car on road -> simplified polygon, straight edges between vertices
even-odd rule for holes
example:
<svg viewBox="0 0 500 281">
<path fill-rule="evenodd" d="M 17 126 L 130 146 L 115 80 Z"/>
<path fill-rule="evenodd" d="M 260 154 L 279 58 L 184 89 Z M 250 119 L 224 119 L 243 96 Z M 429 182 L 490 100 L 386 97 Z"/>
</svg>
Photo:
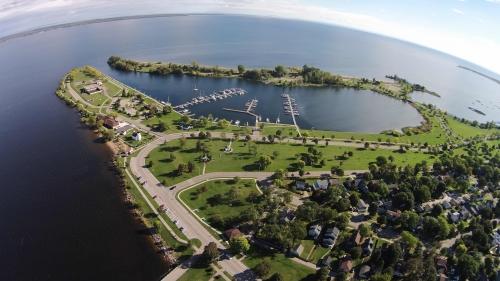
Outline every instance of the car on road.
<svg viewBox="0 0 500 281">
<path fill-rule="evenodd" d="M 170 186 L 169 190 L 173 190 L 177 187 L 175 185 L 171 187 Z"/>
</svg>

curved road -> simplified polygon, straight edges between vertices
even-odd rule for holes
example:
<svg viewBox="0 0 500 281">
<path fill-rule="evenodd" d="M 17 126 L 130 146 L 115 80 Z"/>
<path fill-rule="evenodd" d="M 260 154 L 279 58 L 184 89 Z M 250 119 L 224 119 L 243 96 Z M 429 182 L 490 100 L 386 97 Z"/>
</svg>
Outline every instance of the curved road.
<svg viewBox="0 0 500 281">
<path fill-rule="evenodd" d="M 236 177 L 245 178 L 252 178 L 260 180 L 273 176 L 274 172 L 219 172 L 209 173 L 197 176 L 177 184 L 175 190 L 171 190 L 167 187 L 161 184 L 146 166 L 146 159 L 152 150 L 163 143 L 190 136 L 192 132 L 188 133 L 158 134 L 159 137 L 142 148 L 136 156 L 130 158 L 130 170 L 159 205 L 163 205 L 168 209 L 167 213 L 172 221 L 176 221 L 178 226 L 182 228 L 183 233 L 190 239 L 199 239 L 204 246 L 211 242 L 215 242 L 221 250 L 227 248 L 205 228 L 176 197 L 177 193 L 194 185 L 210 180 L 222 178 L 232 178 Z M 256 276 L 242 262 L 236 259 L 219 261 L 219 263 L 225 271 L 234 276 L 238 280 L 254 280 Z M 177 268 L 167 275 L 163 280 L 175 280 L 179 277 L 187 270 L 185 265 Z M 313 171 L 307 176 L 312 177 L 316 177 L 322 174 L 331 173 L 328 171 Z M 346 171 L 350 173 L 363 171 Z M 221 133 L 214 133 L 217 136 Z"/>
</svg>

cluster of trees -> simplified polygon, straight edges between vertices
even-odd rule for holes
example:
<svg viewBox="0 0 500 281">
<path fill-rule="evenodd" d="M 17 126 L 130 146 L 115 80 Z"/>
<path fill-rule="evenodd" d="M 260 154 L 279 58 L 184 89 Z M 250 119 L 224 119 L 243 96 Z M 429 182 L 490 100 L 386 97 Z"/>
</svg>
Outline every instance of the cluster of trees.
<svg viewBox="0 0 500 281">
<path fill-rule="evenodd" d="M 330 85 L 340 85 L 342 81 L 341 77 L 337 75 L 333 75 L 329 72 L 323 71 L 317 68 L 308 66 L 309 65 L 304 65 L 302 69 L 301 73 L 304 83 L 317 84 L 321 84 L 321 85 L 325 84 Z"/>
</svg>

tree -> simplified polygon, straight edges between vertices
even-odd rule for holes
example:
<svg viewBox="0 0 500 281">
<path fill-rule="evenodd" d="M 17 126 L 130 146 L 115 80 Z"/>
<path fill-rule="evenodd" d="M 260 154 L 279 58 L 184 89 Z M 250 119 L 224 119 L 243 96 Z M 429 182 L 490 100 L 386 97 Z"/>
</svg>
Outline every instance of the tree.
<svg viewBox="0 0 500 281">
<path fill-rule="evenodd" d="M 230 124 L 229 121 L 228 121 L 225 119 L 220 119 L 217 124 L 218 124 L 218 127 L 222 129 L 223 129 L 227 128 Z"/>
<path fill-rule="evenodd" d="M 423 186 L 417 187 L 415 190 L 414 195 L 415 201 L 419 203 L 423 203 L 429 201 L 431 198 L 431 194 L 428 187 L 424 185 Z"/>
<path fill-rule="evenodd" d="M 349 197 L 349 198 L 351 205 L 351 206 L 356 207 L 358 205 L 360 198 L 359 199 L 359 194 L 357 192 L 353 192 Z"/>
<path fill-rule="evenodd" d="M 209 264 L 216 260 L 219 256 L 220 254 L 217 246 L 215 242 L 211 242 L 207 244 L 204 249 L 203 256 L 205 260 L 206 264 Z"/>
<path fill-rule="evenodd" d="M 104 140 L 105 141 L 111 141 L 115 136 L 115 134 L 113 130 L 104 129 L 102 132 L 102 137 Z"/>
<path fill-rule="evenodd" d="M 286 70 L 284 66 L 282 65 L 277 65 L 275 68 L 275 75 L 278 77 L 282 77 L 286 74 Z"/>
<path fill-rule="evenodd" d="M 367 149 L 369 148 L 370 144 L 367 142 L 364 143 L 364 148 Z"/>
<path fill-rule="evenodd" d="M 243 74 L 245 71 L 245 67 L 244 66 L 240 64 L 240 65 L 237 66 L 237 67 L 239 74 Z"/>
<path fill-rule="evenodd" d="M 440 204 L 437 204 L 433 206 L 431 213 L 432 216 L 437 217 L 441 215 L 443 211 L 443 209 Z"/>
<path fill-rule="evenodd" d="M 418 225 L 420 218 L 418 214 L 413 211 L 405 211 L 401 214 L 400 221 L 401 225 L 403 229 L 410 231 L 412 231 L 416 229 Z"/>
<path fill-rule="evenodd" d="M 362 237 L 366 237 L 365 238 L 370 236 L 371 232 L 370 227 L 365 224 L 361 224 L 358 229 L 359 229 L 359 231 Z"/>
<path fill-rule="evenodd" d="M 185 164 L 181 163 L 179 163 L 176 171 L 178 176 L 182 175 L 185 169 Z"/>
<path fill-rule="evenodd" d="M 387 159 L 383 156 L 380 156 L 376 157 L 376 163 L 378 167 L 383 166 L 387 164 Z"/>
<path fill-rule="evenodd" d="M 457 267 L 461 278 L 461 280 L 476 280 L 476 277 L 479 271 L 480 266 L 480 262 L 475 258 L 467 254 L 462 254 L 458 259 Z"/>
<path fill-rule="evenodd" d="M 419 243 L 419 241 L 417 237 L 413 236 L 410 232 L 406 231 L 403 231 L 401 234 L 402 241 L 407 245 L 409 249 L 415 249 L 415 248 Z"/>
<path fill-rule="evenodd" d="M 271 269 L 271 265 L 270 264 L 266 259 L 255 266 L 253 270 L 258 276 L 263 278 L 264 277 L 268 275 Z"/>
<path fill-rule="evenodd" d="M 262 157 L 261 155 L 258 161 L 258 164 L 261 170 L 263 170 L 272 163 L 272 161 L 271 157 L 267 156 L 268 155 L 263 155 Z"/>
<path fill-rule="evenodd" d="M 450 229 L 448 224 L 445 218 L 441 217 L 437 219 L 433 217 L 428 216 L 423 218 L 423 234 L 426 238 L 434 240 L 435 239 L 443 239 L 447 237 L 449 233 Z"/>
<path fill-rule="evenodd" d="M 371 276 L 370 281 L 391 281 L 392 279 L 392 274 L 384 273 L 375 273 L 375 274 Z"/>
<path fill-rule="evenodd" d="M 247 239 L 243 236 L 233 237 L 229 242 L 231 251 L 236 254 L 239 253 L 245 253 L 250 249 L 250 245 Z"/>
<path fill-rule="evenodd" d="M 165 132 L 163 131 L 167 130 L 167 128 L 164 122 L 162 121 L 160 121 L 157 126 L 157 130 L 160 132 Z"/>
<path fill-rule="evenodd" d="M 392 204 L 396 209 L 403 210 L 408 210 L 413 209 L 414 203 L 413 193 L 402 191 L 393 196 L 392 200 Z"/>
<path fill-rule="evenodd" d="M 328 280 L 330 270 L 329 267 L 322 267 L 317 271 L 316 276 L 316 280 L 320 281 L 324 281 Z"/>
<path fill-rule="evenodd" d="M 195 168 L 195 164 L 191 161 L 188 161 L 187 165 L 187 169 L 189 173 L 193 172 L 194 168 Z"/>
</svg>

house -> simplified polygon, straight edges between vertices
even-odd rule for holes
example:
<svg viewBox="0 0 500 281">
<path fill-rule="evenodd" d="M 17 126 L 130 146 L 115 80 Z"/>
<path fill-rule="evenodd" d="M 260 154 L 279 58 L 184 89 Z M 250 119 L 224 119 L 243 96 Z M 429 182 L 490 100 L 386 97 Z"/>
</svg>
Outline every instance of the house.
<svg viewBox="0 0 500 281">
<path fill-rule="evenodd" d="M 187 124 L 181 123 L 178 125 L 179 129 L 184 130 L 189 130 L 193 129 L 193 126 Z"/>
<path fill-rule="evenodd" d="M 116 128 L 116 133 L 120 135 L 126 135 L 129 131 L 133 129 L 133 127 L 132 126 L 127 124 L 122 126 L 121 125 L 120 123 L 119 127 Z"/>
<path fill-rule="evenodd" d="M 82 88 L 81 91 L 83 93 L 89 94 L 89 95 L 98 93 L 102 92 L 103 88 L 101 85 L 95 84 L 89 84 L 91 85 L 87 85 Z"/>
<path fill-rule="evenodd" d="M 297 244 L 299 245 L 295 247 L 290 250 L 290 253 L 294 256 L 299 257 L 303 251 L 304 249 L 303 245 L 301 244 Z"/>
<path fill-rule="evenodd" d="M 363 279 L 367 279 L 369 278 L 369 274 L 371 269 L 371 267 L 367 265 L 363 265 L 360 269 L 358 275 L 359 277 Z"/>
<path fill-rule="evenodd" d="M 365 239 L 361 234 L 359 230 L 358 230 L 354 236 L 353 237 L 353 246 L 360 246 L 364 243 Z"/>
<path fill-rule="evenodd" d="M 461 218 L 465 220 L 469 218 L 471 215 L 469 211 L 464 207 L 463 206 L 460 212 Z"/>
<path fill-rule="evenodd" d="M 397 221 L 400 217 L 401 215 L 401 211 L 399 210 L 396 212 L 395 212 L 391 210 L 387 210 L 386 215 L 387 215 L 387 219 L 392 222 L 393 222 Z"/>
<path fill-rule="evenodd" d="M 446 210 L 451 208 L 452 207 L 449 201 L 444 201 L 442 205 L 443 209 L 444 209 Z"/>
<path fill-rule="evenodd" d="M 459 222 L 461 217 L 459 212 L 450 212 L 449 214 L 448 212 L 449 219 L 454 223 L 455 223 Z"/>
<path fill-rule="evenodd" d="M 329 255 L 325 257 L 321 260 L 320 266 L 321 265 L 323 267 L 329 267 L 331 264 L 333 260 L 333 258 Z"/>
<path fill-rule="evenodd" d="M 334 246 L 340 232 L 340 230 L 336 227 L 332 227 L 334 228 L 328 228 L 326 231 L 322 242 L 323 246 L 328 247 L 332 247 Z"/>
<path fill-rule="evenodd" d="M 120 125 L 118 121 L 111 117 L 107 116 L 103 118 L 103 125 L 108 128 L 111 129 L 116 129 Z"/>
<path fill-rule="evenodd" d="M 374 242 L 372 238 L 368 238 L 364 243 L 362 248 L 363 256 L 369 256 L 371 255 L 374 248 Z"/>
<path fill-rule="evenodd" d="M 307 188 L 307 186 L 305 182 L 303 181 L 296 181 L 295 184 L 295 189 L 301 191 L 306 190 Z"/>
<path fill-rule="evenodd" d="M 353 267 L 352 261 L 351 259 L 347 259 L 343 261 L 342 261 L 339 266 L 339 271 L 344 273 L 348 273 L 352 271 Z"/>
<path fill-rule="evenodd" d="M 321 232 L 322 228 L 320 225 L 311 225 L 309 229 L 308 234 L 311 238 L 316 239 L 318 238 Z"/>
<path fill-rule="evenodd" d="M 240 231 L 240 230 L 236 228 L 232 228 L 225 231 L 224 232 L 225 237 L 229 240 L 239 237 L 243 235 Z"/>
<path fill-rule="evenodd" d="M 500 233 L 498 231 L 491 233 L 492 241 L 492 245 L 499 246 L 500 246 Z"/>
<path fill-rule="evenodd" d="M 368 207 L 368 205 L 361 199 L 359 199 L 357 206 L 357 211 L 361 213 L 363 213 L 367 211 Z"/>
<path fill-rule="evenodd" d="M 327 190 L 329 186 L 329 181 L 327 180 L 316 180 L 313 185 L 313 190 Z"/>
<path fill-rule="evenodd" d="M 135 141 L 140 141 L 142 140 L 142 136 L 140 132 L 133 132 L 132 135 L 132 139 Z"/>
<path fill-rule="evenodd" d="M 286 208 L 285 209 L 284 208 L 280 214 L 280 222 L 283 223 L 288 223 L 294 220 L 295 219 L 295 215 L 293 210 Z"/>
</svg>

